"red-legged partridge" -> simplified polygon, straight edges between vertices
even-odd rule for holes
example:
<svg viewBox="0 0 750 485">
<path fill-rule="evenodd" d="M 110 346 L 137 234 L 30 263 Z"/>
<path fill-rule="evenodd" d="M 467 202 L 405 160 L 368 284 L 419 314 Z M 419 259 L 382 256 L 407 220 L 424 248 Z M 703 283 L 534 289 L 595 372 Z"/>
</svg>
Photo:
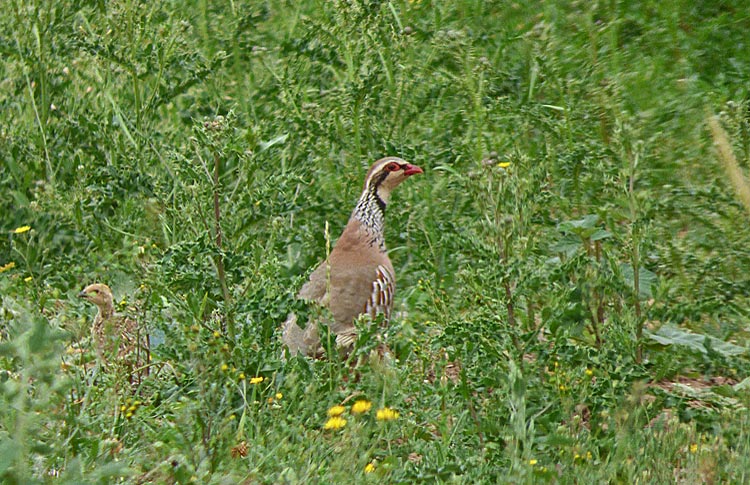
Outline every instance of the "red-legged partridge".
<svg viewBox="0 0 750 485">
<path fill-rule="evenodd" d="M 315 269 L 298 294 L 298 298 L 316 302 L 328 308 L 334 320 L 328 323 L 329 330 L 336 336 L 337 347 L 349 347 L 354 343 L 356 336 L 355 320 L 364 313 L 373 317 L 382 312 L 385 322 L 389 320 L 394 301 L 395 283 L 394 269 L 387 253 L 384 235 L 384 223 L 385 209 L 393 189 L 412 175 L 423 173 L 422 168 L 395 157 L 387 157 L 374 162 L 367 173 L 362 194 L 352 213 L 348 222 L 328 258 Z M 292 355 L 299 354 L 313 356 L 321 354 L 321 349 L 316 322 L 309 322 L 303 330 L 297 323 L 297 317 L 292 312 L 282 326 L 282 340 Z"/>
<path fill-rule="evenodd" d="M 117 370 L 126 372 L 131 384 L 139 384 L 141 378 L 148 374 L 149 347 L 148 335 L 140 329 L 136 321 L 114 312 L 113 297 L 111 289 L 105 284 L 96 283 L 88 286 L 81 291 L 78 296 L 96 305 L 98 312 L 92 325 L 92 340 L 100 365 L 116 364 Z"/>
</svg>

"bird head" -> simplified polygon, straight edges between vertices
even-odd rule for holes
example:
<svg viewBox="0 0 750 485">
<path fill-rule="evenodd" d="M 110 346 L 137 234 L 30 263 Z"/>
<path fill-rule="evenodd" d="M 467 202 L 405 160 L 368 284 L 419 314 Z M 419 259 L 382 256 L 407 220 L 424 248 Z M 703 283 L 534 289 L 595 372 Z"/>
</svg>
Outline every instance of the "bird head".
<svg viewBox="0 0 750 485">
<path fill-rule="evenodd" d="M 113 304 L 113 295 L 111 290 L 106 284 L 96 283 L 88 286 L 78 293 L 78 296 L 94 304 L 100 308 L 111 308 Z"/>
<path fill-rule="evenodd" d="M 385 157 L 373 163 L 369 170 L 365 180 L 365 190 L 370 189 L 374 191 L 384 203 L 388 202 L 392 190 L 402 182 L 412 175 L 423 173 L 423 170 L 418 166 L 408 163 L 401 158 L 393 157 Z"/>
</svg>

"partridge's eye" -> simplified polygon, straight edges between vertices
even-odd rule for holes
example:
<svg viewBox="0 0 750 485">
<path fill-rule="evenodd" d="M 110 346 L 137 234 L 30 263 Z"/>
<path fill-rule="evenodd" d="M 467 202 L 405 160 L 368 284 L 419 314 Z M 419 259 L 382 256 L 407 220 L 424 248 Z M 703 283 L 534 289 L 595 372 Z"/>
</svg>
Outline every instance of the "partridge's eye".
<svg viewBox="0 0 750 485">
<path fill-rule="evenodd" d="M 401 169 L 401 167 L 398 163 L 392 162 L 386 167 L 387 171 L 392 172 L 393 172 L 397 171 Z"/>
</svg>

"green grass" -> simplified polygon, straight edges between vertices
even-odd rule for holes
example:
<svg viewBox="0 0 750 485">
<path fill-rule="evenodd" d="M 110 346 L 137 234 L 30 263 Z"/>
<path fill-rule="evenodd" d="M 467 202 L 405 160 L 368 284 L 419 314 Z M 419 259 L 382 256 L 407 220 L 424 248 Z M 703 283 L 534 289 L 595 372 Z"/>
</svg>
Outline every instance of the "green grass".
<svg viewBox="0 0 750 485">
<path fill-rule="evenodd" d="M 0 16 L 0 202 L 2 238 L 0 242 L 0 476 L 4 483 L 451 483 L 744 483 L 750 481 L 750 359 L 750 227 L 747 213 L 717 157 L 707 120 L 717 114 L 747 180 L 750 145 L 749 48 L 750 15 L 743 2 L 639 2 L 343 1 L 11 1 Z M 326 253 L 326 223 L 335 239 L 348 218 L 371 160 L 395 154 L 426 169 L 399 188 L 388 208 L 387 241 L 398 276 L 397 317 L 388 330 L 359 340 L 356 370 L 340 360 L 280 359 L 279 329 L 307 273 Z M 84 285 L 99 281 L 113 287 L 121 311 L 141 320 L 153 337 L 153 371 L 137 397 L 115 391 L 112 372 L 91 373 L 90 308 L 74 296 Z M 347 408 L 343 429 L 324 430 L 327 409 L 343 402 Z M 380 337 L 386 340 L 398 361 L 390 364 L 368 357 Z M 374 402 L 371 412 L 355 417 L 349 408 L 358 397 Z M 385 405 L 399 412 L 398 420 L 380 422 L 374 412 Z M 215 199 L 220 209 L 221 247 L 216 242 Z"/>
</svg>

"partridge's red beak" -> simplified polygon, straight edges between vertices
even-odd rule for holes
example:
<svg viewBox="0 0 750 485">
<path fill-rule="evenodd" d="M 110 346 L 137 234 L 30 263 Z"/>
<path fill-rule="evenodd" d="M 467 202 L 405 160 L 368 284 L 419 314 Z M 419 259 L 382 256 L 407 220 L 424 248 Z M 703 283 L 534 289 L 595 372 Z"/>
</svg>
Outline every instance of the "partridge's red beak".
<svg viewBox="0 0 750 485">
<path fill-rule="evenodd" d="M 419 167 L 415 165 L 410 164 L 406 164 L 405 168 L 404 169 L 404 174 L 408 176 L 416 174 L 420 174 L 424 171 Z"/>
</svg>

